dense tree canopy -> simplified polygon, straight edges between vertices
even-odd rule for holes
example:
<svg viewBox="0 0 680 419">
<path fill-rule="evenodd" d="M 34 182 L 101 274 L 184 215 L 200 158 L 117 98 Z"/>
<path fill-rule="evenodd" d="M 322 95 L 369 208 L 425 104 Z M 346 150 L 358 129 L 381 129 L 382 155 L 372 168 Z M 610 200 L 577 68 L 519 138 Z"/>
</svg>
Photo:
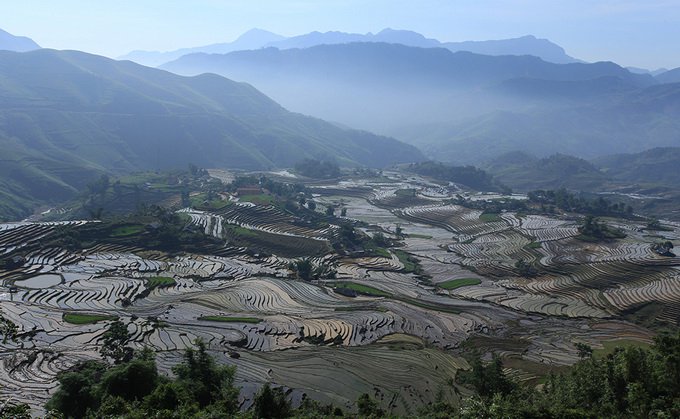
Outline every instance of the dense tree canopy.
<svg viewBox="0 0 680 419">
<path fill-rule="evenodd" d="M 479 396 L 468 400 L 461 411 L 461 416 L 467 418 L 539 418 L 621 418 L 625 417 L 646 418 L 654 417 L 663 418 L 680 417 L 680 334 L 659 336 L 651 349 L 636 347 L 617 348 L 612 354 L 600 359 L 590 357 L 591 351 L 582 351 L 583 360 L 574 365 L 567 373 L 560 375 L 550 375 L 541 390 L 513 383 L 505 377 L 496 358 L 489 366 L 474 361 L 472 371 L 464 375 L 465 381 L 474 387 Z"/>
<path fill-rule="evenodd" d="M 308 159 L 308 158 L 298 162 L 295 166 L 295 170 L 300 174 L 304 176 L 316 179 L 323 179 L 336 178 L 340 176 L 340 169 L 338 165 L 331 161 Z"/>
<path fill-rule="evenodd" d="M 508 188 L 498 182 L 489 174 L 483 170 L 472 166 L 451 166 L 440 163 L 430 161 L 428 162 L 410 164 L 409 169 L 415 173 L 441 180 L 461 184 L 473 189 L 481 191 L 499 191 L 510 192 Z"/>
</svg>

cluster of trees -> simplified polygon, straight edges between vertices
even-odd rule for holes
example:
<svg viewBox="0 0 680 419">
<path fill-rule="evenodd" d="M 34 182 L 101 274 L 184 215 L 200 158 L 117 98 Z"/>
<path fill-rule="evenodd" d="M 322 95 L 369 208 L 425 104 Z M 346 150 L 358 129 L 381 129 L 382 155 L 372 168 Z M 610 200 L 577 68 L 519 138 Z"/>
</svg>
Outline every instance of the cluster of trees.
<svg viewBox="0 0 680 419">
<path fill-rule="evenodd" d="M 658 231 L 672 231 L 673 229 L 669 227 L 662 225 L 660 221 L 657 219 L 650 219 L 647 224 L 647 230 Z"/>
<path fill-rule="evenodd" d="M 542 389 L 515 383 L 507 378 L 503 372 L 502 363 L 497 359 L 486 365 L 476 360 L 472 362 L 472 371 L 460 374 L 460 381 L 474 388 L 478 396 L 467 400 L 460 411 L 461 418 L 620 418 L 624 417 L 647 418 L 663 418 L 680 417 L 680 333 L 673 335 L 660 335 L 651 348 L 634 347 L 618 348 L 612 353 L 601 359 L 592 358 L 592 350 L 585 345 L 579 350 L 583 360 L 574 365 L 567 373 L 559 375 L 549 375 Z M 447 407 L 439 408 L 439 413 L 445 412 Z M 453 408 L 449 406 L 449 412 L 454 412 Z"/>
<path fill-rule="evenodd" d="M 114 243 L 123 241 L 128 244 L 133 244 L 143 247 L 162 250 L 170 252 L 195 249 L 203 246 L 219 243 L 216 239 L 206 235 L 197 227 L 192 226 L 183 219 L 175 211 L 156 205 L 141 205 L 135 212 L 124 215 L 116 215 L 110 214 L 104 217 L 101 223 L 92 223 L 77 227 L 71 226 L 60 226 L 42 241 L 41 245 L 45 247 L 59 247 L 71 250 L 78 250 L 102 242 L 110 242 Z"/>
<path fill-rule="evenodd" d="M 557 209 L 569 212 L 575 212 L 593 216 L 633 217 L 633 208 L 623 203 L 614 203 L 602 197 L 594 199 L 589 199 L 583 195 L 578 195 L 563 189 L 557 190 L 539 190 L 528 192 L 526 201 L 514 199 L 468 200 L 458 194 L 450 203 L 481 210 L 485 213 L 499 213 L 503 211 L 514 211 L 526 213 L 555 213 Z M 648 228 L 652 229 L 661 225 L 657 222 Z"/>
<path fill-rule="evenodd" d="M 518 272 L 520 276 L 527 277 L 532 277 L 537 276 L 539 272 L 534 263 L 523 260 L 517 260 L 514 265 Z"/>
<path fill-rule="evenodd" d="M 340 254 L 361 253 L 380 255 L 381 252 L 384 253 L 386 247 L 391 247 L 394 243 L 381 232 L 374 233 L 372 237 L 355 228 L 350 222 L 342 221 L 338 223 L 340 226 L 335 236 L 331 238 L 331 244 L 334 250 Z"/>
<path fill-rule="evenodd" d="M 0 258 L 0 270 L 12 270 L 23 266 L 26 261 L 26 259 L 22 256 L 15 255 L 17 256 L 6 257 Z"/>
<path fill-rule="evenodd" d="M 617 229 L 610 227 L 603 223 L 599 222 L 591 215 L 587 215 L 584 219 L 582 224 L 579 228 L 580 236 L 581 239 L 590 241 L 597 240 L 608 240 L 620 238 L 624 238 L 626 234 Z"/>
<path fill-rule="evenodd" d="M 660 255 L 668 257 L 674 257 L 676 256 L 674 252 L 673 253 L 674 246 L 672 242 L 667 240 L 666 241 L 652 245 L 652 249 L 657 253 Z"/>
<path fill-rule="evenodd" d="M 511 191 L 508 187 L 498 182 L 489 174 L 484 170 L 471 166 L 451 166 L 436 162 L 428 161 L 429 162 L 415 163 L 410 165 L 409 170 L 418 174 L 440 180 L 457 183 L 479 191 L 497 191 L 505 193 L 510 193 Z"/>
<path fill-rule="evenodd" d="M 600 196 L 595 199 L 589 199 L 582 195 L 577 195 L 562 188 L 557 190 L 538 190 L 527 193 L 530 202 L 541 205 L 545 212 L 552 212 L 556 208 L 570 212 L 576 212 L 589 215 L 598 216 L 610 216 L 629 217 L 633 215 L 633 211 L 632 207 L 623 203 L 614 203 Z"/>
<path fill-rule="evenodd" d="M 94 195 L 102 195 L 106 193 L 109 188 L 111 184 L 109 176 L 103 173 L 98 179 L 94 181 L 87 184 L 86 188 L 88 193 Z"/>
<path fill-rule="evenodd" d="M 14 341 L 17 337 L 19 329 L 17 325 L 10 320 L 5 318 L 4 316 L 0 315 L 0 336 L 2 339 L 2 343 L 5 344 L 9 341 Z"/>
<path fill-rule="evenodd" d="M 319 160 L 306 158 L 295 165 L 295 171 L 306 177 L 317 179 L 327 179 L 339 177 L 341 173 L 339 166 L 335 162 L 324 160 Z"/>
<path fill-rule="evenodd" d="M 237 413 L 239 406 L 238 399 L 239 391 L 233 384 L 235 371 L 233 367 L 218 365 L 207 352 L 205 344 L 200 340 L 196 342 L 197 349 L 188 348 L 181 363 L 173 367 L 174 379 L 159 374 L 153 352 L 149 349 L 142 350 L 112 366 L 100 361 L 88 361 L 59 376 L 60 386 L 46 406 L 46 410 L 56 412 L 70 418 L 98 417 L 128 417 L 133 418 L 156 417 L 172 418 L 215 417 Z"/>
<path fill-rule="evenodd" d="M 231 184 L 227 186 L 227 190 L 234 192 L 239 188 L 257 185 L 273 194 L 283 198 L 295 198 L 298 194 L 306 192 L 305 185 L 298 183 L 279 182 L 271 179 L 265 176 L 256 177 L 254 176 L 239 176 L 234 179 Z"/>
<path fill-rule="evenodd" d="M 323 263 L 318 265 L 312 262 L 311 258 L 303 258 L 290 262 L 289 267 L 295 274 L 297 278 L 307 281 L 321 279 L 319 278 L 330 279 L 335 278 L 337 272 L 332 266 L 327 263 Z"/>
<path fill-rule="evenodd" d="M 449 201 L 451 204 L 460 205 L 468 208 L 482 210 L 483 213 L 498 214 L 504 211 L 513 211 L 527 213 L 531 213 L 534 211 L 527 204 L 526 200 L 512 199 L 473 200 L 466 200 L 462 195 L 457 195 Z"/>
</svg>

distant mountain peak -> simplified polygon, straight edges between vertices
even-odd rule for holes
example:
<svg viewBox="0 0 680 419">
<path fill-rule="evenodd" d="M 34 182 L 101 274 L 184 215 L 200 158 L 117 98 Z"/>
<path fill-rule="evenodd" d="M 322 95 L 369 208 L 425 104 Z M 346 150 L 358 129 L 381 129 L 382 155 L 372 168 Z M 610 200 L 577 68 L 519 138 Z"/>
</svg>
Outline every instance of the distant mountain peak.
<svg viewBox="0 0 680 419">
<path fill-rule="evenodd" d="M 389 27 L 383 29 L 376 34 L 377 35 L 381 35 L 397 33 L 408 33 L 415 34 L 420 36 L 424 36 L 419 33 L 413 31 L 407 30 L 401 30 L 390 28 Z"/>
<path fill-rule="evenodd" d="M 680 67 L 674 69 L 660 72 L 655 75 L 656 79 L 662 83 L 680 83 Z"/>
<path fill-rule="evenodd" d="M 530 55 L 538 57 L 545 61 L 561 64 L 569 63 L 582 62 L 566 54 L 565 50 L 560 46 L 545 38 L 539 38 L 532 34 L 528 34 L 520 37 L 507 39 L 479 41 L 448 42 L 441 45 L 452 51 L 468 51 L 485 55 Z"/>
<path fill-rule="evenodd" d="M 257 39 L 261 39 L 263 37 L 285 39 L 285 37 L 281 35 L 262 29 L 258 28 L 254 28 L 245 32 L 237 38 L 234 42 L 238 42 L 249 41 Z"/>
<path fill-rule="evenodd" d="M 1 29 L 0 30 L 0 50 L 6 50 L 18 52 L 23 52 L 35 50 L 41 48 L 38 44 L 28 37 L 18 36 L 13 35 Z"/>
</svg>

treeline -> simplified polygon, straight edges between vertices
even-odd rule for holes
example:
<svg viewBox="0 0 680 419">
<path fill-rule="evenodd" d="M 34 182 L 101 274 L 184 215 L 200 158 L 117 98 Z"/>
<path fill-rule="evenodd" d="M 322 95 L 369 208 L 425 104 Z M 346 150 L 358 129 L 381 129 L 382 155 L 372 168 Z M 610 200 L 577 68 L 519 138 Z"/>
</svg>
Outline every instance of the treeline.
<svg viewBox="0 0 680 419">
<path fill-rule="evenodd" d="M 580 233 L 579 239 L 587 241 L 597 241 L 617 239 L 625 238 L 626 236 L 624 232 L 618 229 L 610 227 L 603 223 L 599 222 L 591 215 L 587 215 L 584 219 L 581 226 L 578 229 Z"/>
<path fill-rule="evenodd" d="M 458 183 L 479 191 L 496 191 L 506 193 L 512 192 L 508 187 L 498 182 L 489 174 L 484 170 L 471 166 L 452 166 L 432 161 L 417 163 L 409 165 L 408 169 L 413 172 L 421 175 L 444 181 Z"/>
<path fill-rule="evenodd" d="M 339 177 L 341 173 L 339 167 L 335 162 L 323 160 L 319 160 L 306 158 L 295 165 L 295 171 L 303 176 L 316 179 L 327 179 Z"/>
</svg>

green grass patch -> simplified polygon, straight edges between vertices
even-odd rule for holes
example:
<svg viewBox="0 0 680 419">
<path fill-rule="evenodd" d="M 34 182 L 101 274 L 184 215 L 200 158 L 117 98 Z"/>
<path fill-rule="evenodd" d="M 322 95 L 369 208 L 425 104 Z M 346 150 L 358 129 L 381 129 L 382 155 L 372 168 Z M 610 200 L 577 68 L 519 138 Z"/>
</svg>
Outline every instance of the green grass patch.
<svg viewBox="0 0 680 419">
<path fill-rule="evenodd" d="M 202 316 L 197 319 L 203 321 L 223 322 L 230 323 L 243 323 L 256 324 L 262 322 L 263 320 L 259 318 L 249 317 L 222 316 Z"/>
<path fill-rule="evenodd" d="M 528 249 L 538 249 L 542 247 L 541 243 L 533 241 L 524 246 L 524 247 Z"/>
<path fill-rule="evenodd" d="M 257 205 L 271 205 L 274 201 L 274 196 L 267 194 L 259 194 L 257 195 L 246 195 L 242 196 L 239 200 L 243 202 L 250 202 Z"/>
<path fill-rule="evenodd" d="M 416 195 L 416 189 L 398 189 L 395 193 L 396 196 L 405 197 L 415 197 Z"/>
<path fill-rule="evenodd" d="M 481 284 L 481 280 L 476 278 L 460 278 L 439 283 L 436 285 L 440 288 L 448 290 L 452 290 L 466 286 L 477 285 Z"/>
<path fill-rule="evenodd" d="M 217 210 L 222 209 L 232 204 L 232 202 L 227 200 L 218 199 L 211 202 L 210 203 L 211 208 Z"/>
<path fill-rule="evenodd" d="M 628 339 L 615 339 L 601 342 L 603 348 L 593 350 L 593 357 L 596 359 L 600 359 L 604 358 L 608 355 L 614 353 L 617 347 L 626 348 L 633 348 L 637 347 L 646 349 L 651 346 L 649 343 L 636 340 Z"/>
<path fill-rule="evenodd" d="M 339 283 L 327 284 L 336 288 L 350 290 L 362 295 L 381 297 L 383 297 L 399 301 L 426 309 L 455 314 L 460 314 L 459 310 L 441 305 L 430 303 L 407 297 L 395 296 L 387 292 L 367 285 L 349 282 L 337 282 Z"/>
<path fill-rule="evenodd" d="M 418 234 L 410 233 L 405 235 L 407 236 L 405 237 L 411 238 L 430 239 L 432 239 L 432 236 L 430 235 Z"/>
<path fill-rule="evenodd" d="M 388 250 L 384 248 L 378 247 L 374 249 L 372 249 L 372 251 L 373 253 L 378 256 L 387 258 L 391 258 L 392 256 Z"/>
<path fill-rule="evenodd" d="M 342 288 L 354 291 L 360 294 L 365 295 L 383 297 L 388 297 L 392 296 L 388 293 L 379 289 L 366 285 L 350 282 L 342 282 L 333 284 L 334 287 L 338 288 Z"/>
<path fill-rule="evenodd" d="M 121 237 L 127 237 L 136 235 L 144 231 L 145 227 L 142 225 L 132 224 L 134 225 L 124 225 L 114 228 L 110 234 L 110 237 L 118 238 Z"/>
<path fill-rule="evenodd" d="M 89 314 L 83 313 L 76 313 L 71 312 L 63 314 L 63 320 L 68 323 L 80 325 L 89 324 L 93 324 L 102 321 L 115 320 L 118 318 L 117 316 L 107 315 Z"/>
<path fill-rule="evenodd" d="M 501 217 L 496 213 L 483 213 L 479 216 L 479 220 L 485 222 L 495 222 L 502 221 Z"/>
<path fill-rule="evenodd" d="M 404 271 L 411 273 L 420 273 L 420 267 L 416 259 L 407 253 L 401 250 L 394 250 L 393 252 L 404 266 Z"/>
<path fill-rule="evenodd" d="M 434 304 L 423 302 L 419 300 L 407 297 L 393 297 L 393 299 L 425 309 L 454 314 L 460 314 L 461 312 L 460 310 L 442 305 Z"/>
<path fill-rule="evenodd" d="M 233 236 L 254 237 L 258 237 L 257 231 L 251 230 L 240 226 L 234 225 L 229 224 L 224 226 L 227 234 Z"/>
<path fill-rule="evenodd" d="M 219 210 L 225 208 L 233 203 L 230 201 L 219 198 L 211 200 L 207 200 L 207 194 L 200 194 L 190 198 L 190 203 L 192 207 L 201 210 L 208 210 L 206 211 Z"/>
<path fill-rule="evenodd" d="M 151 289 L 158 288 L 168 287 L 176 285 L 176 280 L 170 277 L 166 277 L 156 276 L 157 277 L 152 277 L 148 279 L 147 284 L 147 288 Z"/>
<path fill-rule="evenodd" d="M 202 207 L 207 198 L 207 193 L 198 193 L 200 194 L 191 195 L 189 199 L 190 206 L 195 208 Z"/>
</svg>

